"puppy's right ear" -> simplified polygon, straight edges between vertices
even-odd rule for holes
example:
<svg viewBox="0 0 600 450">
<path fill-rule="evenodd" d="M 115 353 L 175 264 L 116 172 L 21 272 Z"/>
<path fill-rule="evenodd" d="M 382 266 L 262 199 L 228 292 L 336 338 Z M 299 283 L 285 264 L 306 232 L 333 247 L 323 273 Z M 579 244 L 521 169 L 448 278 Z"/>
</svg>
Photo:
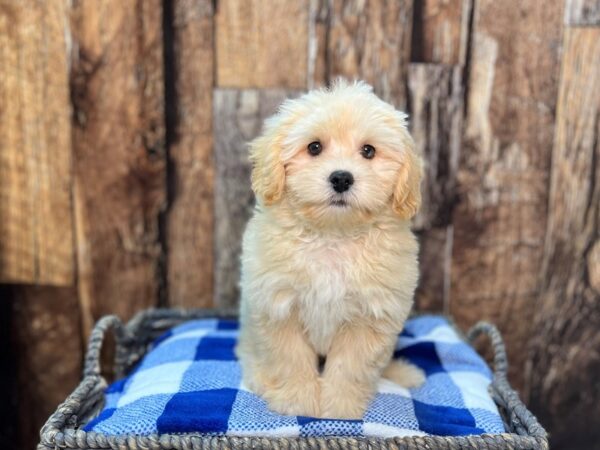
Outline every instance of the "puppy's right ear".
<svg viewBox="0 0 600 450">
<path fill-rule="evenodd" d="M 255 139 L 250 144 L 250 160 L 253 166 L 251 178 L 252 180 L 252 188 L 256 196 L 261 203 L 268 205 L 275 203 L 280 199 L 283 193 L 285 184 L 285 170 L 282 159 L 281 138 L 280 133 L 276 132 L 278 127 L 270 127 L 265 130 L 263 134 Z"/>
</svg>

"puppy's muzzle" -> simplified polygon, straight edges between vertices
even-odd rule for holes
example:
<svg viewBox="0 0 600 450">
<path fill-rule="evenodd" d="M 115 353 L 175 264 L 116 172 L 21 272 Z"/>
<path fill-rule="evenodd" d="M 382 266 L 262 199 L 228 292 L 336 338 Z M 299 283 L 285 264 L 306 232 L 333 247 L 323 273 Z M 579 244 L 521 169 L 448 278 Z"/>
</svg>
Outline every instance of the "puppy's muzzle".
<svg viewBox="0 0 600 450">
<path fill-rule="evenodd" d="M 330 174 L 329 180 L 334 190 L 339 193 L 342 193 L 350 189 L 350 188 L 354 182 L 353 176 L 349 171 L 335 171 Z"/>
</svg>

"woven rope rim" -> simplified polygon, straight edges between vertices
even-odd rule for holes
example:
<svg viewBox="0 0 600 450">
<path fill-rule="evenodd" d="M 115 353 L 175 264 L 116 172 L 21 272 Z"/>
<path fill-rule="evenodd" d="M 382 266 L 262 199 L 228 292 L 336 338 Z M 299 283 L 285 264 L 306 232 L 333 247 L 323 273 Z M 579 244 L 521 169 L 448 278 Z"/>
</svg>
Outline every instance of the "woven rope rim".
<svg viewBox="0 0 600 450">
<path fill-rule="evenodd" d="M 464 450 L 469 449 L 492 450 L 510 449 L 519 450 L 548 450 L 547 433 L 509 385 L 506 377 L 508 365 L 505 348 L 500 334 L 496 327 L 486 322 L 479 322 L 466 335 L 471 342 L 480 335 L 485 335 L 490 339 L 494 353 L 494 376 L 490 389 L 495 402 L 507 412 L 507 426 L 512 432 L 466 436 L 410 436 L 391 438 L 358 438 L 333 436 L 316 438 L 278 438 L 215 436 L 196 434 L 175 435 L 169 434 L 140 436 L 130 435 L 108 435 L 80 430 L 76 427 L 99 410 L 106 381 L 101 377 L 100 354 L 105 335 L 110 329 L 114 333 L 117 347 L 115 359 L 115 373 L 120 376 L 147 351 L 150 342 L 164 330 L 186 320 L 209 317 L 230 318 L 237 316 L 233 311 L 156 309 L 142 311 L 125 326 L 117 316 L 105 316 L 97 322 L 90 336 L 84 366 L 83 379 L 77 387 L 49 418 L 41 430 L 38 450 L 61 449 L 169 450 L 270 449 L 276 450 L 297 449 L 329 449 Z"/>
</svg>

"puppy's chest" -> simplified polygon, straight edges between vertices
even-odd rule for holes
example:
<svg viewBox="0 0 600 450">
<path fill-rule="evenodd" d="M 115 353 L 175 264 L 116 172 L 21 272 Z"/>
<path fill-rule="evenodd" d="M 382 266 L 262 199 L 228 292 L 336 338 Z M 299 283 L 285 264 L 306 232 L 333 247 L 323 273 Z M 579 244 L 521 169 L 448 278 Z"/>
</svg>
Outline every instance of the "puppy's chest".
<svg viewBox="0 0 600 450">
<path fill-rule="evenodd" d="M 319 353 L 326 354 L 335 333 L 341 324 L 359 312 L 360 304 L 357 285 L 362 274 L 366 269 L 361 242 L 328 242 L 320 244 L 311 244 L 301 245 L 295 254 L 294 263 L 297 278 L 296 289 L 300 317 L 308 334 L 309 339 Z"/>
<path fill-rule="evenodd" d="M 355 289 L 356 279 L 364 268 L 362 249 L 360 243 L 340 243 L 335 241 L 331 243 L 322 243 L 299 244 L 294 256 L 294 266 L 300 279 L 299 287 L 304 290 L 307 296 L 314 294 L 326 302 L 336 301 Z"/>
</svg>

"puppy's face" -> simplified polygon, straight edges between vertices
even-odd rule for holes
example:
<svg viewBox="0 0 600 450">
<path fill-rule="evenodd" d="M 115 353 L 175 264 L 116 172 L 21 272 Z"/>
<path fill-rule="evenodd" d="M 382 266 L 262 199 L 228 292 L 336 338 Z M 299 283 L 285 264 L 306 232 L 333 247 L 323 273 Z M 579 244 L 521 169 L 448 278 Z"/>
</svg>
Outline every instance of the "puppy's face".
<svg viewBox="0 0 600 450">
<path fill-rule="evenodd" d="M 332 89 L 311 92 L 298 99 L 285 101 L 278 113 L 266 122 L 264 134 L 251 144 L 251 158 L 254 164 L 253 187 L 259 200 L 266 205 L 275 204 L 284 197 L 288 204 L 306 219 L 316 223 L 334 223 L 340 226 L 364 222 L 387 211 L 393 211 L 406 220 L 416 213 L 420 200 L 421 161 L 414 151 L 412 140 L 407 131 L 405 115 L 377 98 L 366 84 L 338 82 Z"/>
</svg>

